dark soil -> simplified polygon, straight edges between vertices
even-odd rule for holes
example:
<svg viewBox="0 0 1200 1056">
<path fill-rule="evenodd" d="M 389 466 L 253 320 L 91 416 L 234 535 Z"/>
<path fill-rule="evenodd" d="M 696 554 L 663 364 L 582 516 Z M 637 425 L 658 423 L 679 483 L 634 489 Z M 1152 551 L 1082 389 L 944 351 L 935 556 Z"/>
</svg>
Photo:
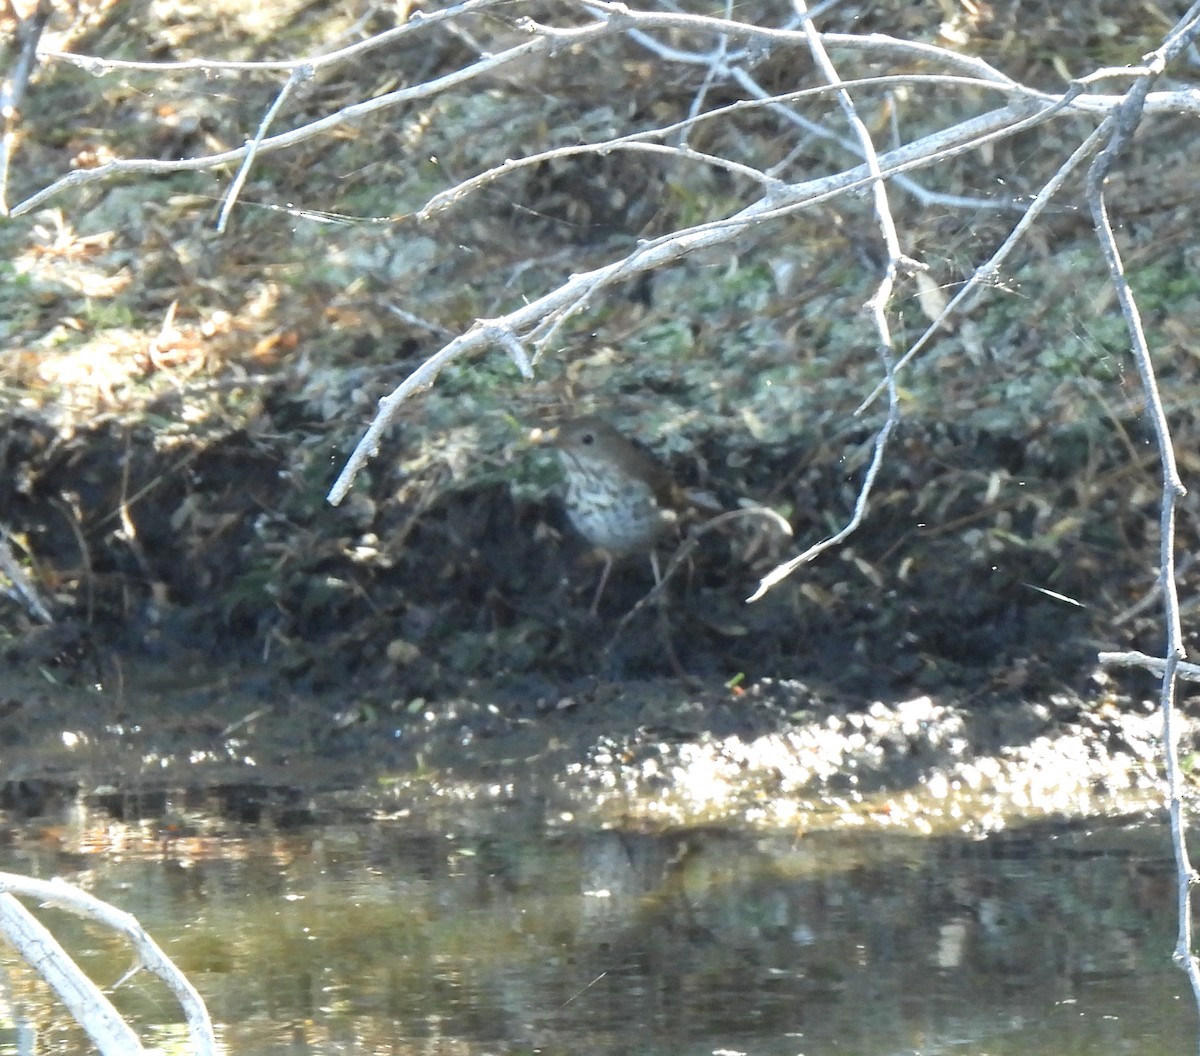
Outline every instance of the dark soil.
<svg viewBox="0 0 1200 1056">
<path fill-rule="evenodd" d="M 140 798 L 176 788 L 234 788 L 231 810 L 318 811 L 351 795 L 366 810 L 456 796 L 510 796 L 661 822 L 748 816 L 785 824 L 803 803 L 807 825 L 829 823 L 830 803 L 855 804 L 850 816 L 904 824 L 945 816 L 949 801 L 928 799 L 929 783 L 953 782 L 979 818 L 1004 819 L 1042 781 L 1030 810 L 1068 813 L 1079 790 L 1104 809 L 1134 809 L 1155 782 L 1156 719 L 1093 672 L 1101 632 L 1096 611 L 1035 588 L 1094 599 L 1118 594 L 1130 571 L 1098 542 L 1065 555 L 1031 552 L 1019 538 L 976 554 L 964 524 L 985 526 L 1011 510 L 988 507 L 965 481 L 984 481 L 1016 446 L 977 435 L 968 443 L 928 429 L 925 463 L 909 458 L 903 480 L 885 478 L 883 510 L 854 539 L 854 550 L 820 559 L 755 605 L 743 602 L 768 559 L 740 561 L 735 540 L 707 535 L 660 599 L 633 611 L 653 583 L 648 566 L 619 566 L 595 618 L 586 610 L 598 570 L 553 501 L 517 501 L 503 484 L 445 490 L 416 511 L 378 491 L 372 521 L 324 506 L 283 471 L 296 444 L 236 434 L 159 453 L 152 435 L 105 425 L 54 444 L 29 421 L 7 431 L 8 480 L 26 485 L 3 496 L 45 582 L 60 582 L 54 625 L 37 626 L 9 607 L 3 795 L 36 810 L 53 787 Z M 759 478 L 836 503 L 838 467 L 806 464 L 800 451 L 765 451 L 752 463 Z M 365 567 L 349 552 L 365 528 L 404 538 L 383 563 Z M 1068 485 L 1051 460 L 1026 455 L 1020 470 L 1032 493 Z M 956 531 L 920 530 L 918 503 L 936 507 Z M 1004 760 L 984 783 L 953 776 L 985 759 Z M 115 531 L 122 494 L 141 496 L 126 505 L 135 540 Z M 1131 514 L 1112 530 L 1134 532 L 1142 519 Z M 707 788 L 690 789 L 699 759 Z M 1149 695 L 1150 678 L 1129 676 Z M 919 797 L 902 811 L 897 794 Z M 706 462 L 720 462 L 715 438 Z"/>
</svg>

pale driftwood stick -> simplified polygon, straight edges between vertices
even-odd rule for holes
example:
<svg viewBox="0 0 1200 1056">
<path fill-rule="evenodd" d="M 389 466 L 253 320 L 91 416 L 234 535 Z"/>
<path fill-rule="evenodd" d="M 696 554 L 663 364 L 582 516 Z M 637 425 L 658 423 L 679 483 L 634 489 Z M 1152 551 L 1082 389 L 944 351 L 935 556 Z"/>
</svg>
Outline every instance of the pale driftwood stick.
<svg viewBox="0 0 1200 1056">
<path fill-rule="evenodd" d="M 1138 651 L 1126 652 L 1102 652 L 1098 654 L 1098 662 L 1103 666 L 1126 667 L 1141 667 L 1159 678 L 1165 673 L 1166 661 L 1159 657 L 1153 657 Z M 1185 681 L 1200 682 L 1200 665 L 1180 661 L 1175 668 L 1177 677 Z"/>
<path fill-rule="evenodd" d="M 185 1015 L 194 1052 L 202 1056 L 216 1056 L 220 1051 L 209 1015 L 198 992 L 133 916 L 61 880 L 44 881 L 9 873 L 0 873 L 0 901 L 11 910 L 11 903 L 24 913 L 23 907 L 12 899 L 13 894 L 30 897 L 91 919 L 125 936 L 135 950 L 139 966 L 158 976 L 174 993 Z M 63 975 L 70 987 L 66 993 L 59 991 L 48 971 L 81 972 L 46 932 L 53 949 L 43 943 L 29 948 L 29 955 L 8 930 L 9 917 L 21 924 L 14 910 L 0 922 L 5 935 L 43 976 L 53 985 L 70 1008 L 69 996 L 81 985 L 73 976 Z M 143 1052 L 135 1036 L 133 1045 L 102 1048 L 103 1053 L 127 1054 Z M 92 1023 L 80 1018 L 72 1006 L 72 1013 L 90 1034 Z M 95 990 L 89 979 L 86 984 Z"/>
<path fill-rule="evenodd" d="M 133 1056 L 146 1052 L 137 1036 L 99 989 L 78 967 L 49 931 L 10 893 L 0 894 L 0 931 L 23 959 L 49 984 L 100 1052 L 106 1056 Z"/>
</svg>

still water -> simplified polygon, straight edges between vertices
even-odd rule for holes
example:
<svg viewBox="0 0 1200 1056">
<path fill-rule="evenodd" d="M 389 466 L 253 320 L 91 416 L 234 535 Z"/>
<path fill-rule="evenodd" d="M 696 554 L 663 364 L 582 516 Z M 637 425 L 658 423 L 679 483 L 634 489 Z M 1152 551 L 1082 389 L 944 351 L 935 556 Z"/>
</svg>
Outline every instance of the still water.
<svg viewBox="0 0 1200 1056">
<path fill-rule="evenodd" d="M 0 869 L 68 880 L 135 914 L 197 986 L 230 1054 L 712 1054 L 1038 1054 L 1195 1052 L 1195 1016 L 1185 978 L 1171 963 L 1175 927 L 1172 867 L 1165 829 L 1151 822 L 1012 830 L 984 839 L 914 837 L 877 832 L 748 834 L 712 829 L 653 834 L 592 829 L 568 817 L 499 810 L 442 818 L 402 817 L 307 824 L 266 816 L 253 823 L 208 815 L 187 824 L 116 817 L 111 806 L 79 804 L 57 823 L 4 827 Z M 0 956 L 0 1054 L 88 1052 L 88 1045 L 33 974 L 5 949 Z M 142 972 L 113 996 L 148 1043 L 170 1053 L 187 1051 L 173 1001 Z M 129 951 L 94 925 L 49 910 L 40 915 L 96 980 L 110 984 L 129 969 Z"/>
</svg>

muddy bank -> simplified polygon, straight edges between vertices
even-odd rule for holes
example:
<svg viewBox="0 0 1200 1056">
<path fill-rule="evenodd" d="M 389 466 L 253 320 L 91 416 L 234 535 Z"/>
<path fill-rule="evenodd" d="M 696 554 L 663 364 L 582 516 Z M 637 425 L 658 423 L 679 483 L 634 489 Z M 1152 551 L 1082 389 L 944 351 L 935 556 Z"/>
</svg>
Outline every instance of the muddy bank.
<svg viewBox="0 0 1200 1056">
<path fill-rule="evenodd" d="M 287 828 L 331 821 L 396 816 L 461 826 L 478 810 L 643 829 L 725 824 L 802 832 L 850 827 L 895 828 L 912 833 L 992 831 L 1044 817 L 1067 819 L 1160 812 L 1162 805 L 1158 714 L 1151 701 L 1118 697 L 1106 676 L 1096 674 L 1086 695 L 1061 692 L 1035 703 L 1008 692 L 955 702 L 935 696 L 855 704 L 823 696 L 799 681 L 763 680 L 738 689 L 688 687 L 676 681 L 580 683 L 566 693 L 533 697 L 513 686 L 475 685 L 470 696 L 373 709 L 357 699 L 253 687 L 251 677 L 213 668 L 185 683 L 177 670 L 129 665 L 125 685 L 69 689 L 11 677 L 0 729 L 5 744 L 0 804 L 11 822 L 56 816 L 78 797 L 120 819 L 171 832 L 219 827 L 223 818 Z M 1196 744 L 1197 726 L 1183 718 L 1184 747 Z"/>
<path fill-rule="evenodd" d="M 327 449 L 302 433 L 274 439 L 263 409 L 256 430 L 163 445 L 161 432 L 106 423 L 62 437 L 29 418 L 6 429 L 4 502 L 57 619 L 48 627 L 7 603 L 4 784 L 14 805 L 51 787 L 132 794 L 224 785 L 269 791 L 264 802 L 357 802 L 363 810 L 394 809 L 403 801 L 509 796 L 648 825 L 737 817 L 774 825 L 895 823 L 993 825 L 1027 813 L 1129 810 L 1153 784 L 1157 718 L 1135 694 L 1154 690 L 1146 675 L 1098 676 L 1091 661 L 1111 612 L 1096 605 L 1119 595 L 1141 550 L 1107 550 L 1085 538 L 1094 518 L 1051 546 L 1030 543 L 1055 515 L 1043 497 L 1079 472 L 1057 445 L 1013 444 L 926 428 L 925 453 L 885 472 L 874 513 L 852 546 L 812 565 L 754 606 L 742 600 L 778 556 L 734 535 L 705 537 L 656 602 L 637 608 L 654 583 L 640 562 L 619 566 L 597 617 L 586 611 L 598 567 L 565 522 L 551 483 L 540 497 L 521 497 L 544 452 L 513 440 L 503 462 L 510 481 L 457 486 L 448 472 L 417 481 L 381 472 L 343 509 L 323 505 Z M 816 512 L 839 507 L 858 484 L 827 442 L 741 452 L 711 435 L 671 462 L 676 474 L 714 489 L 730 506 L 749 493 L 792 511 L 798 541 L 811 541 L 821 529 Z M 1145 525 L 1114 493 L 1093 501 L 1127 537 Z M 901 447 L 917 452 L 916 426 L 907 428 Z M 282 396 L 273 413 L 280 425 L 290 404 Z"/>
</svg>

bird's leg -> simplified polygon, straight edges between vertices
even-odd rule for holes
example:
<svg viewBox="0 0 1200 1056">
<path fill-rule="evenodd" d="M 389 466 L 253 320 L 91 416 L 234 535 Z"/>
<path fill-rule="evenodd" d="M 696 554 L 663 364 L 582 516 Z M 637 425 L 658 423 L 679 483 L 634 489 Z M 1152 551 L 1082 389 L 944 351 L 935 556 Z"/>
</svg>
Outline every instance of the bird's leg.
<svg viewBox="0 0 1200 1056">
<path fill-rule="evenodd" d="M 606 551 L 601 551 L 604 558 L 604 567 L 597 585 L 589 611 L 590 616 L 596 617 L 598 613 L 598 606 L 607 583 L 608 578 L 614 563 L 613 556 Z"/>
</svg>

